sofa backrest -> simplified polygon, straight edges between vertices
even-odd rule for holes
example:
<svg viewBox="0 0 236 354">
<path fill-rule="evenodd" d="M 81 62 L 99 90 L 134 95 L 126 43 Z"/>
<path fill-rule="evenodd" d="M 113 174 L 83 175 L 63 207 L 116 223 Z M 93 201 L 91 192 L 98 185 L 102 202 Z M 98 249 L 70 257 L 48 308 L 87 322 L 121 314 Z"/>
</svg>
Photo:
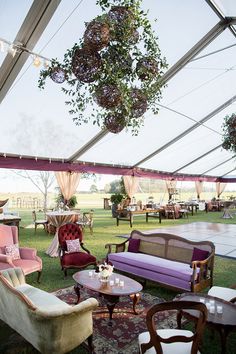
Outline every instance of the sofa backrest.
<svg viewBox="0 0 236 354">
<path fill-rule="evenodd" d="M 14 311 L 14 307 L 12 305 L 14 302 L 14 298 L 17 297 L 20 302 L 21 305 L 28 308 L 28 309 L 35 310 L 36 308 L 34 304 L 22 293 L 16 289 L 15 288 L 11 278 L 10 276 L 9 280 L 7 276 L 5 276 L 7 272 L 10 269 L 8 269 L 1 272 L 0 273 L 0 295 L 2 303 L 3 308 L 1 309 L 3 312 L 3 309 L 8 307 L 13 309 Z M 19 268 L 12 268 L 13 271 Z M 4 319 L 0 315 L 0 318 Z M 15 283 L 16 279 L 14 279 Z"/>
<path fill-rule="evenodd" d="M 130 237 L 136 239 L 140 239 L 139 252 L 148 254 L 160 257 L 171 260 L 190 264 L 192 258 L 194 247 L 209 252 L 209 255 L 215 252 L 215 247 L 213 243 L 209 241 L 203 241 L 197 242 L 191 241 L 176 235 L 165 233 L 153 233 L 145 234 L 136 230 L 132 230 Z"/>
</svg>

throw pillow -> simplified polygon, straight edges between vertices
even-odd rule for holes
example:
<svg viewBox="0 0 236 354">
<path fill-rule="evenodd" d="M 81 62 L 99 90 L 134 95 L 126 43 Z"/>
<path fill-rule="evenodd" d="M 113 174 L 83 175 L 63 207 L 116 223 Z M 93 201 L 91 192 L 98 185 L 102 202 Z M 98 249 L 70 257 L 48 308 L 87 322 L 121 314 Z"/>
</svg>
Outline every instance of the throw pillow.
<svg viewBox="0 0 236 354">
<path fill-rule="evenodd" d="M 20 259 L 20 255 L 19 248 L 18 244 L 15 244 L 7 246 L 5 248 L 5 254 L 12 257 L 13 260 Z"/>
<path fill-rule="evenodd" d="M 140 239 L 134 239 L 132 237 L 129 241 L 128 250 L 128 252 L 137 253 L 138 253 L 140 244 Z"/>
<path fill-rule="evenodd" d="M 72 253 L 80 251 L 80 241 L 79 239 L 76 239 L 72 240 L 66 240 L 67 250 L 68 253 Z"/>
<path fill-rule="evenodd" d="M 209 252 L 204 250 L 199 249 L 194 247 L 191 261 L 200 261 L 204 260 L 209 256 Z"/>
</svg>

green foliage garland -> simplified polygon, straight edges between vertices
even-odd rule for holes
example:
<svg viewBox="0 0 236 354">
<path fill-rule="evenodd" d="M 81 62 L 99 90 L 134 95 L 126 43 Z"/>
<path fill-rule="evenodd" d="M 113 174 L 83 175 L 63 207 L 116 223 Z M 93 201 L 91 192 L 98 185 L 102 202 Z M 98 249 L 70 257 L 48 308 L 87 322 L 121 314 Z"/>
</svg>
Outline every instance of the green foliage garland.
<svg viewBox="0 0 236 354">
<path fill-rule="evenodd" d="M 223 131 L 223 140 L 222 147 L 226 150 L 228 150 L 234 153 L 236 153 L 236 115 L 234 112 L 233 114 L 225 116 L 223 126 L 222 125 Z"/>
<path fill-rule="evenodd" d="M 140 9 L 141 0 L 97 0 L 104 14 L 95 18 L 88 24 L 83 38 L 65 53 L 63 61 L 61 62 L 53 58 L 50 65 L 47 69 L 41 71 L 38 84 L 39 88 L 44 89 L 46 78 L 51 77 L 54 81 L 54 76 L 58 77 L 58 83 L 65 83 L 61 90 L 69 97 L 65 102 L 69 107 L 69 111 L 76 125 L 87 123 L 90 119 L 101 128 L 105 127 L 116 134 L 125 127 L 131 127 L 132 133 L 136 136 L 143 123 L 143 115 L 147 109 L 151 109 L 155 115 L 158 111 L 158 103 L 161 97 L 162 84 L 161 79 L 164 70 L 167 66 L 165 58 L 161 58 L 161 54 L 155 34 L 152 29 L 146 13 Z M 92 43 L 93 39 L 97 40 L 97 36 L 102 39 L 99 45 Z M 92 106 L 92 112 L 87 108 Z M 96 35 L 92 37 L 94 29 Z"/>
</svg>

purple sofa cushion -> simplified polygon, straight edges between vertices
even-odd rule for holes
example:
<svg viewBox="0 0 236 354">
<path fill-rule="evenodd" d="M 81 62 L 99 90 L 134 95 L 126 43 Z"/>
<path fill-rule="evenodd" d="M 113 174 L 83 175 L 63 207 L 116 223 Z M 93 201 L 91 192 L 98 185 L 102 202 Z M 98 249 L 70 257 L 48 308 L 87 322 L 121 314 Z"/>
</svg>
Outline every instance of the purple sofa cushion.
<svg viewBox="0 0 236 354">
<path fill-rule="evenodd" d="M 191 262 L 194 261 L 200 261 L 204 260 L 209 257 L 209 252 L 204 250 L 199 249 L 194 247 L 192 257 Z"/>
<path fill-rule="evenodd" d="M 114 267 L 118 269 L 118 265 L 121 264 L 129 266 L 134 266 L 134 267 L 143 269 L 181 279 L 187 281 L 191 281 L 192 271 L 188 264 L 165 259 L 150 255 L 141 253 L 136 254 L 131 252 L 121 252 L 119 253 L 112 253 L 108 255 L 108 259 L 113 263 Z"/>
<path fill-rule="evenodd" d="M 137 253 L 138 253 L 140 244 L 140 239 L 132 239 L 132 237 L 129 241 L 128 250 L 128 252 Z"/>
</svg>

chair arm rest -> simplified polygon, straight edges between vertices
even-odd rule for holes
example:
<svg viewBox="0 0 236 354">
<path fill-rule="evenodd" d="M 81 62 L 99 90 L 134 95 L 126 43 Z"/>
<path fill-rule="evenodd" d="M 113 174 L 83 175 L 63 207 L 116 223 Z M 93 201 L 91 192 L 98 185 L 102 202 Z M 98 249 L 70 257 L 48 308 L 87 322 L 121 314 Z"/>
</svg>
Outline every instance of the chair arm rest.
<svg viewBox="0 0 236 354">
<path fill-rule="evenodd" d="M 66 308 L 61 309 L 59 308 L 51 311 L 45 310 L 45 312 L 42 308 L 40 309 L 36 309 L 35 314 L 41 317 L 42 316 L 45 318 L 51 319 L 56 317 L 67 316 L 71 315 L 72 314 L 82 313 L 91 312 L 97 308 L 99 304 L 98 305 L 98 301 L 94 298 L 90 298 L 85 300 L 74 306 L 69 306 Z"/>
<path fill-rule="evenodd" d="M 127 240 L 123 242 L 118 244 L 119 243 L 109 243 L 105 245 L 105 248 L 108 248 L 108 252 L 106 253 L 112 253 L 113 248 L 115 248 L 115 253 L 122 252 L 126 251 L 125 250 L 126 244 L 129 240 L 128 238 Z"/>
<path fill-rule="evenodd" d="M 90 254 L 90 251 L 85 247 L 83 243 L 80 243 L 82 249 L 89 254 Z"/>
<path fill-rule="evenodd" d="M 19 249 L 20 253 L 20 257 L 23 259 L 36 259 L 37 255 L 37 250 L 34 248 L 20 247 Z"/>
<path fill-rule="evenodd" d="M 0 262 L 6 263 L 10 264 L 13 268 L 14 266 L 12 262 L 12 257 L 8 255 L 2 254 L 0 254 Z"/>
</svg>

